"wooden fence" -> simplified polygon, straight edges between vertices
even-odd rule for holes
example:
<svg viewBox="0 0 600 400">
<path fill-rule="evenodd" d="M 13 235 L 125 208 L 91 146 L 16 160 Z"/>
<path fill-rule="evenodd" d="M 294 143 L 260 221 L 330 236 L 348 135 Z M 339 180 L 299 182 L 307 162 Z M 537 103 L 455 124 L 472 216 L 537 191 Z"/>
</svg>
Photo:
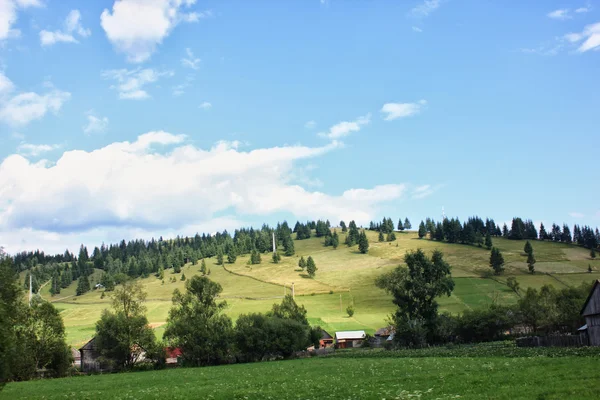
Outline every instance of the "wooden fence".
<svg viewBox="0 0 600 400">
<path fill-rule="evenodd" d="M 516 345 L 519 347 L 574 347 L 587 346 L 589 345 L 587 335 L 553 335 L 549 336 L 536 336 L 524 337 L 516 339 Z"/>
</svg>

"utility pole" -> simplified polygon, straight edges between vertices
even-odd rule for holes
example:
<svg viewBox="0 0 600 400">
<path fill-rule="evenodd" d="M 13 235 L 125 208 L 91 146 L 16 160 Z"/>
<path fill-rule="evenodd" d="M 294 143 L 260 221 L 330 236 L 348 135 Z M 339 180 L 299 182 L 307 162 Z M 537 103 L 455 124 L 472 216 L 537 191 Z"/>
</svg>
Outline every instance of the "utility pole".
<svg viewBox="0 0 600 400">
<path fill-rule="evenodd" d="M 273 247 L 273 252 L 275 255 L 276 251 L 276 245 L 275 238 L 275 234 L 274 231 L 272 235 Z"/>
<path fill-rule="evenodd" d="M 295 285 L 293 281 L 292 283 L 292 296 L 294 300 L 295 298 Z"/>
</svg>

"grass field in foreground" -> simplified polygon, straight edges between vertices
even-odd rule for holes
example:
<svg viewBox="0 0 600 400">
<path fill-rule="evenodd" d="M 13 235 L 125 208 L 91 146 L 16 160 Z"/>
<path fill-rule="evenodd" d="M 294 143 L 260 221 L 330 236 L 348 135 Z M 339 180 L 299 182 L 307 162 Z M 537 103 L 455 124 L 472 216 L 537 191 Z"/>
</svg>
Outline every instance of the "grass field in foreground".
<svg viewBox="0 0 600 400">
<path fill-rule="evenodd" d="M 212 367 L 118 374 L 11 383 L 0 394 L 0 399 L 271 399 L 480 399 L 597 399 L 600 379 L 600 361 L 592 357 L 568 357 L 554 358 L 532 357 L 514 358 L 492 357 L 470 358 L 321 358 Z"/>
<path fill-rule="evenodd" d="M 522 251 L 525 242 L 494 238 L 494 243 L 503 253 L 507 264 L 506 273 L 500 277 L 489 277 L 489 252 L 484 248 L 418 239 L 415 232 L 397 233 L 398 241 L 378 243 L 376 232 L 368 232 L 371 247 L 367 256 L 358 252 L 357 247 L 349 248 L 342 244 L 337 250 L 323 246 L 322 238 L 295 241 L 296 256 L 284 257 L 280 264 L 272 264 L 269 253 L 262 255 L 263 263 L 252 266 L 247 264 L 248 256 L 238 257 L 237 263 L 224 265 L 226 269 L 235 273 L 229 273 L 212 259 L 205 260 L 211 271 L 210 278 L 223 286 L 222 298 L 228 302 L 226 313 L 235 319 L 242 313 L 266 311 L 283 296 L 285 286 L 288 294 L 290 285 L 294 282 L 297 302 L 305 306 L 311 323 L 320 325 L 328 331 L 362 329 L 370 333 L 383 326 L 387 317 L 394 308 L 389 295 L 374 286 L 376 277 L 402 263 L 405 252 L 422 247 L 428 255 L 435 249 L 440 249 L 451 266 L 456 285 L 452 296 L 439 299 L 440 310 L 455 313 L 484 306 L 494 301 L 505 304 L 514 304 L 519 298 L 505 284 L 507 276 L 516 276 L 522 288 L 531 287 L 538 288 L 545 284 L 551 284 L 558 288 L 578 285 L 582 282 L 600 278 L 600 260 L 591 261 L 587 250 L 573 245 L 549 242 L 533 242 L 539 273 L 533 276 L 527 273 L 526 257 Z M 76 286 L 76 281 L 57 296 L 50 297 L 47 286 L 42 289 L 42 295 L 52 301 L 60 310 L 66 326 L 68 343 L 78 346 L 93 336 L 95 323 L 100 317 L 101 311 L 109 306 L 110 298 L 100 299 L 101 292 L 93 291 L 82 296 L 74 296 Z M 141 280 L 148 294 L 148 317 L 160 336 L 170 308 L 173 289 L 184 289 L 184 282 L 180 280 L 181 275 L 166 271 L 164 284 L 154 276 Z M 308 278 L 297 267 L 299 256 L 315 258 L 318 269 L 315 279 Z M 187 265 L 183 270 L 187 278 L 199 273 L 200 266 Z M 356 313 L 350 319 L 345 312 L 346 307 L 353 301 Z M 588 263 L 597 271 L 591 274 L 586 273 Z M 168 282 L 172 276 L 176 278 L 176 283 Z M 97 271 L 93 279 L 100 279 Z"/>
</svg>

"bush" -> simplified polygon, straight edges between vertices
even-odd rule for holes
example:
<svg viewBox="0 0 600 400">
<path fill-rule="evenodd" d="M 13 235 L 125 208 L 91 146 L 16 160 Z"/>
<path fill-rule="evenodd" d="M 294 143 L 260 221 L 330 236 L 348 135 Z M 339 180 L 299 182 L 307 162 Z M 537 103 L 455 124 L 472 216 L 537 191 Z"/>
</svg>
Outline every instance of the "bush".
<svg viewBox="0 0 600 400">
<path fill-rule="evenodd" d="M 355 312 L 354 307 L 351 305 L 349 305 L 346 310 L 347 313 L 349 317 L 353 317 L 353 316 Z"/>
</svg>

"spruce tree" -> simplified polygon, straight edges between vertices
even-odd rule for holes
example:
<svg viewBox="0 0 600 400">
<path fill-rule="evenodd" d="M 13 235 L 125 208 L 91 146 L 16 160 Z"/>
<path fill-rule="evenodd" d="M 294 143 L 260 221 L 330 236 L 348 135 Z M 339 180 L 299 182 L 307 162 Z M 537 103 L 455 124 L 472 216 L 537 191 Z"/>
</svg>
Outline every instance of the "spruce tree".
<svg viewBox="0 0 600 400">
<path fill-rule="evenodd" d="M 304 270 L 306 267 L 306 262 L 303 256 L 302 256 L 299 261 L 298 265 L 300 269 Z"/>
<path fill-rule="evenodd" d="M 405 218 L 404 225 L 403 224 L 404 228 L 404 229 L 409 230 L 413 227 L 412 226 L 408 218 Z"/>
<path fill-rule="evenodd" d="M 594 248 L 591 248 L 590 252 L 590 256 L 593 260 L 594 259 L 596 258 L 596 252 Z"/>
<path fill-rule="evenodd" d="M 224 256 L 223 251 L 221 247 L 220 246 L 217 252 L 217 265 L 223 265 L 224 263 Z"/>
<path fill-rule="evenodd" d="M 316 264 L 311 256 L 309 256 L 306 263 L 306 268 L 307 272 L 310 277 L 314 277 L 317 270 Z"/>
<path fill-rule="evenodd" d="M 259 252 L 255 249 L 253 249 L 251 255 L 251 264 L 255 265 L 261 263 L 261 257 Z"/>
<path fill-rule="evenodd" d="M 378 239 L 379 242 L 383 242 L 385 240 L 383 232 L 380 229 Z"/>
<path fill-rule="evenodd" d="M 419 239 L 421 239 L 426 236 L 427 232 L 425 224 L 423 221 L 421 221 L 419 226 L 418 233 Z"/>
<path fill-rule="evenodd" d="M 344 221 L 340 221 L 340 226 L 342 230 L 343 233 L 347 232 L 347 227 Z"/>
<path fill-rule="evenodd" d="M 403 231 L 405 228 L 401 218 L 400 218 L 398 222 L 398 224 L 397 228 L 399 231 Z"/>
<path fill-rule="evenodd" d="M 365 232 L 363 231 L 362 231 L 359 236 L 359 241 L 358 246 L 359 244 L 359 251 L 363 254 L 369 253 L 368 252 L 369 246 L 368 239 Z"/>
<path fill-rule="evenodd" d="M 534 256 L 533 251 L 529 253 L 528 254 L 527 259 L 528 269 L 531 274 L 534 274 L 535 272 L 535 266 L 536 260 Z"/>
<path fill-rule="evenodd" d="M 283 245 L 284 243 L 284 252 L 285 256 L 292 256 L 295 254 L 295 250 L 294 243 L 291 237 L 291 235 L 287 235 L 285 239 Z"/>
<path fill-rule="evenodd" d="M 394 232 L 390 232 L 389 234 L 388 232 L 387 239 L 385 239 L 389 242 L 395 241 L 396 240 L 396 236 Z"/>
<path fill-rule="evenodd" d="M 89 291 L 90 289 L 90 284 L 88 279 L 86 276 L 82 275 L 83 276 L 80 276 L 76 290 L 76 295 L 79 296 Z"/>
<path fill-rule="evenodd" d="M 491 267 L 496 275 L 500 275 L 504 270 L 504 259 L 501 253 L 497 248 L 493 247 L 491 251 L 490 262 L 489 262 Z"/>
<path fill-rule="evenodd" d="M 229 245 L 229 250 L 227 255 L 228 261 L 231 264 L 235 263 L 237 259 L 237 256 L 235 246 L 231 245 L 230 247 Z"/>
<path fill-rule="evenodd" d="M 202 275 L 205 275 L 206 273 L 206 263 L 204 257 L 201 261 L 200 273 L 201 271 Z"/>
<path fill-rule="evenodd" d="M 528 239 L 524 247 L 524 252 L 527 254 L 531 254 L 533 251 L 533 249 Z"/>
<path fill-rule="evenodd" d="M 486 234 L 485 239 L 485 245 L 488 250 L 492 250 L 491 249 L 493 245 L 491 236 L 489 230 Z"/>
<path fill-rule="evenodd" d="M 540 240 L 544 240 L 548 239 L 548 235 L 546 231 L 543 223 L 541 223 L 540 226 L 539 232 L 539 236 Z"/>
<path fill-rule="evenodd" d="M 281 257 L 278 252 L 274 252 L 272 256 L 272 262 L 276 264 L 280 262 L 281 258 Z"/>
<path fill-rule="evenodd" d="M 334 230 L 331 242 L 331 244 L 335 250 L 339 245 L 339 237 L 336 231 Z"/>
</svg>

